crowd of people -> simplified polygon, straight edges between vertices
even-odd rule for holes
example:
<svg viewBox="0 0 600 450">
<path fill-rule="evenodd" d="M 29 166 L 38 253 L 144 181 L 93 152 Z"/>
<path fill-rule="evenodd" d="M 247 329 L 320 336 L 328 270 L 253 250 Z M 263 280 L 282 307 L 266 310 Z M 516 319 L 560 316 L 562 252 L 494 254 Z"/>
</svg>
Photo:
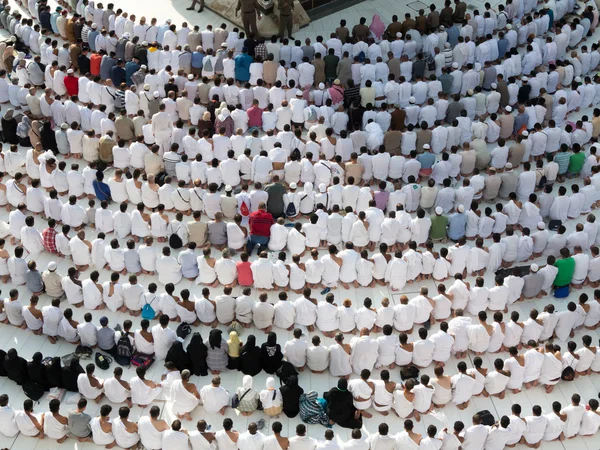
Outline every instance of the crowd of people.
<svg viewBox="0 0 600 450">
<path fill-rule="evenodd" d="M 107 447 L 189 449 L 359 449 L 494 450 L 521 443 L 536 449 L 545 442 L 595 434 L 600 426 L 597 400 L 573 394 L 570 406 L 554 401 L 550 412 L 536 404 L 527 416 L 517 402 L 498 419 L 476 414 L 469 425 L 457 420 L 452 430 L 431 425 L 423 436 L 413 431 L 415 419 L 451 404 L 462 411 L 475 396 L 503 398 L 541 385 L 549 395 L 557 384 L 600 372 L 600 357 L 589 333 L 600 325 L 600 290 L 580 294 L 561 311 L 549 299 L 600 286 L 600 232 L 594 211 L 600 204 L 600 165 L 596 144 L 600 131 L 600 50 L 591 40 L 600 18 L 595 4 L 577 4 L 572 0 L 512 0 L 469 13 L 463 0 L 385 24 L 375 15 L 369 27 L 364 17 L 349 30 L 344 19 L 335 31 L 302 42 L 288 35 L 266 39 L 249 30 L 158 23 L 94 1 L 60 2 L 54 12 L 46 0 L 11 3 L 2 1 L 0 23 L 13 37 L 0 45 L 0 95 L 3 150 L 0 154 L 0 205 L 9 210 L 8 223 L 0 222 L 0 278 L 12 288 L 0 305 L 1 323 L 120 357 L 123 345 L 133 354 L 155 358 L 167 368 L 160 380 L 147 380 L 144 366 L 127 382 L 120 366 L 105 380 L 74 357 L 65 367 L 57 356 L 46 361 L 39 352 L 28 362 L 13 349 L 0 351 L 0 374 L 17 383 L 79 392 L 77 408 L 62 416 L 60 398 L 51 399 L 48 412 L 37 414 L 30 399 L 16 412 L 5 395 L 0 396 L 0 434 L 86 440 Z M 200 404 L 207 413 L 224 413 L 229 407 L 248 417 L 260 409 L 271 421 L 271 435 L 263 435 L 264 420 L 253 422 L 239 434 L 228 417 L 216 433 L 201 419 L 194 431 L 183 428 Z M 344 290 L 379 286 L 401 294 L 399 303 L 366 297 L 359 306 L 344 298 Z M 327 427 L 322 443 L 309 437 L 303 423 L 288 440 L 276 418 L 283 415 Z M 304 391 L 298 380 L 304 370 L 341 378 L 329 392 Z M 392 413 L 405 420 L 403 431 L 394 434 L 384 422 L 367 437 L 362 419 Z M 137 423 L 128 419 L 132 405 L 148 407 L 160 397 L 178 418 L 168 425 L 155 404 Z M 186 347 L 170 323 L 212 327 L 206 341 L 195 331 Z M 115 332 L 101 309 L 143 319 L 138 330 L 129 318 Z M 220 372 L 239 369 L 244 375 L 242 387 L 221 386 Z M 543 299 L 544 308 L 521 318 L 515 304 Z M 352 439 L 340 446 L 332 427 L 352 428 Z M 260 347 L 251 333 L 241 342 L 239 335 L 246 327 L 268 335 Z M 85 414 L 87 400 L 103 403 L 98 418 Z M 253 387 L 253 377 L 263 371 L 271 376 L 263 389 Z M 277 330 L 293 331 L 293 339 L 278 345 Z M 201 389 L 189 378 L 214 375 Z M 483 355 L 499 353 L 492 366 L 484 367 Z M 53 255 L 47 267 L 37 267 L 41 254 Z M 405 296 L 406 287 L 418 283 L 418 295 Z M 193 289 L 176 288 L 182 280 L 194 280 Z M 57 266 L 62 260 L 73 261 L 65 274 Z M 18 285 L 31 292 L 23 306 Z M 451 356 L 460 359 L 455 370 L 447 365 Z M 84 308 L 83 322 L 75 321 L 79 306 Z M 146 287 L 137 278 L 155 276 Z M 436 293 L 421 284 L 433 280 Z M 218 327 L 231 329 L 228 341 Z M 433 376 L 419 372 L 433 367 Z"/>
</svg>

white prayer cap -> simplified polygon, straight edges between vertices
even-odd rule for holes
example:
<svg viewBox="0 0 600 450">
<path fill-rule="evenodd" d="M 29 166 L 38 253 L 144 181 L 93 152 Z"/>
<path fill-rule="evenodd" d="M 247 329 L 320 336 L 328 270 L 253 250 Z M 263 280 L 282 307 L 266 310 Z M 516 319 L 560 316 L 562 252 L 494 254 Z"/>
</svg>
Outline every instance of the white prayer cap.
<svg viewBox="0 0 600 450">
<path fill-rule="evenodd" d="M 457 208 L 458 212 L 463 213 L 465 209 L 464 206 L 465 205 L 460 204 L 462 205 L 457 206 L 459 207 Z"/>
<path fill-rule="evenodd" d="M 96 23 L 92 23 L 92 29 L 96 29 L 97 28 L 97 24 Z"/>
<path fill-rule="evenodd" d="M 326 192 L 326 185 L 323 183 L 322 182 L 319 186 L 319 191 L 322 193 Z"/>
<path fill-rule="evenodd" d="M 439 206 L 435 208 L 435 212 L 437 215 L 441 215 L 443 212 L 443 208 Z"/>
<path fill-rule="evenodd" d="M 147 66 L 145 65 L 141 65 L 140 68 L 142 70 L 147 70 Z"/>
<path fill-rule="evenodd" d="M 225 42 L 224 41 L 221 45 L 222 48 L 227 48 L 228 46 L 229 45 Z"/>
<path fill-rule="evenodd" d="M 474 90 L 472 89 L 468 89 L 467 92 L 468 95 L 470 96 L 474 95 Z"/>
<path fill-rule="evenodd" d="M 166 22 L 167 23 L 169 24 L 173 21 L 171 19 L 167 19 Z"/>
<path fill-rule="evenodd" d="M 401 32 L 397 32 L 396 35 L 397 38 L 401 38 L 402 37 L 402 33 Z"/>
<path fill-rule="evenodd" d="M 529 132 L 526 130 L 522 132 L 522 136 L 524 137 L 528 137 L 529 136 Z"/>
<path fill-rule="evenodd" d="M 505 169 L 511 170 L 513 168 L 512 163 L 508 162 L 505 165 Z"/>
<path fill-rule="evenodd" d="M 429 144 L 425 144 L 422 146 L 424 147 L 422 148 L 427 150 L 431 148 Z"/>
<path fill-rule="evenodd" d="M 409 103 L 413 104 L 417 101 L 416 100 L 415 98 L 411 96 L 409 99 Z"/>
<path fill-rule="evenodd" d="M 481 64 L 479 63 L 475 63 L 474 68 L 475 71 L 479 72 L 481 69 Z"/>
<path fill-rule="evenodd" d="M 452 68 L 457 69 L 459 68 L 459 66 L 457 62 L 453 62 L 452 64 Z"/>
<path fill-rule="evenodd" d="M 439 31 L 444 31 L 445 30 L 445 26 L 444 25 L 440 25 L 439 29 L 441 30 Z"/>
<path fill-rule="evenodd" d="M 506 27 L 506 29 L 510 30 L 511 28 L 512 30 L 512 25 L 511 24 L 507 24 Z"/>
<path fill-rule="evenodd" d="M 149 91 L 150 90 L 150 86 L 149 84 L 145 84 L 143 87 L 143 88 L 145 91 Z"/>
<path fill-rule="evenodd" d="M 62 131 L 63 130 L 67 130 L 68 129 L 68 125 L 67 123 L 63 123 L 61 126 Z"/>
<path fill-rule="evenodd" d="M 293 182 L 291 184 L 290 182 L 289 188 L 293 190 L 296 189 L 297 189 L 297 184 Z"/>
<path fill-rule="evenodd" d="M 537 228 L 540 230 L 544 230 L 546 227 L 545 223 L 542 221 L 541 221 L 537 224 Z"/>
<path fill-rule="evenodd" d="M 130 37 L 130 33 L 126 32 L 122 34 L 122 36 L 127 39 L 131 38 Z"/>
<path fill-rule="evenodd" d="M 48 265 L 48 270 L 51 271 L 55 271 L 57 267 L 57 263 L 53 261 L 50 261 Z"/>
<path fill-rule="evenodd" d="M 325 87 L 324 83 L 319 83 L 318 88 L 318 89 L 323 90 Z"/>
<path fill-rule="evenodd" d="M 158 98 L 160 94 L 159 95 L 159 91 L 155 91 L 153 94 L 154 97 L 157 98 Z"/>
<path fill-rule="evenodd" d="M 508 105 L 505 107 L 505 111 L 510 113 L 513 110 L 511 106 Z"/>
<path fill-rule="evenodd" d="M 581 76 L 580 78 L 579 76 L 575 78 L 575 82 L 580 83 L 581 83 L 582 79 L 581 81 Z"/>
<path fill-rule="evenodd" d="M 187 80 L 191 80 L 190 81 L 194 79 L 194 75 L 193 74 L 189 74 L 187 78 L 189 79 Z"/>
<path fill-rule="evenodd" d="M 295 92 L 296 97 L 302 97 L 303 95 L 302 91 L 298 89 L 297 91 L 296 89 L 296 94 Z"/>
<path fill-rule="evenodd" d="M 226 185 L 225 188 L 225 192 L 231 192 L 232 190 L 232 186 L 228 185 Z"/>
<path fill-rule="evenodd" d="M 528 81 L 528 77 L 524 76 L 521 78 L 522 83 L 523 82 L 527 82 Z"/>
<path fill-rule="evenodd" d="M 497 88 L 497 84 L 496 83 L 492 83 L 491 86 L 492 89 L 496 89 Z"/>
<path fill-rule="evenodd" d="M 534 273 L 538 272 L 539 268 L 539 266 L 535 263 L 530 266 L 530 271 Z"/>
<path fill-rule="evenodd" d="M 446 48 L 450 48 L 450 44 L 449 43 L 445 43 L 444 47 Z"/>
<path fill-rule="evenodd" d="M 143 41 L 142 44 L 142 46 L 148 46 L 148 42 L 147 41 Z"/>
<path fill-rule="evenodd" d="M 75 72 L 74 71 L 73 69 L 68 69 L 67 72 L 67 74 L 71 74 Z"/>
</svg>

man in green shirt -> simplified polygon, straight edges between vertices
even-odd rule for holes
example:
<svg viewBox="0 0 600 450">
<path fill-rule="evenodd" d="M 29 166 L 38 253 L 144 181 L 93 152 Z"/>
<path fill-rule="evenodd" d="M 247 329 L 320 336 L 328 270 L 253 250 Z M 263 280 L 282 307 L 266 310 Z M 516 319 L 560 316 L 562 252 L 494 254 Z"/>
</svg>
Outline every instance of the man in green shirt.
<svg viewBox="0 0 600 450">
<path fill-rule="evenodd" d="M 436 215 L 433 217 L 431 217 L 431 221 L 430 238 L 434 241 L 438 241 L 442 240 L 446 238 L 448 223 L 448 219 L 446 216 L 442 215 L 443 211 L 442 207 L 438 206 L 435 210 Z"/>
<path fill-rule="evenodd" d="M 554 265 L 558 268 L 558 272 L 555 278 L 554 282 L 554 286 L 557 288 L 569 286 L 572 280 L 573 275 L 575 266 L 575 261 L 570 255 L 568 248 L 563 248 L 560 252 L 562 259 L 556 261 Z"/>
<path fill-rule="evenodd" d="M 580 172 L 585 162 L 586 156 L 582 151 L 581 153 L 581 148 L 579 144 L 575 143 L 573 146 L 573 154 L 570 156 L 569 161 L 568 171 L 569 177 L 573 176 L 577 176 Z"/>
</svg>

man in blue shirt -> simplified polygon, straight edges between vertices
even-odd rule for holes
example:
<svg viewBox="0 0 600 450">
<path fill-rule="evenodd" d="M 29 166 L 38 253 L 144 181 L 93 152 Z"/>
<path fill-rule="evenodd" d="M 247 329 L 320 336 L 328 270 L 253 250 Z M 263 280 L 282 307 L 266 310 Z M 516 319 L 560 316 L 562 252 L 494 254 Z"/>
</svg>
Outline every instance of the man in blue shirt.
<svg viewBox="0 0 600 450">
<path fill-rule="evenodd" d="M 448 238 L 454 241 L 458 241 L 461 237 L 465 236 L 466 221 L 466 217 L 464 213 L 464 205 L 459 205 L 456 213 L 452 214 L 448 217 Z"/>
<path fill-rule="evenodd" d="M 114 87 L 118 87 L 126 81 L 126 77 L 125 64 L 123 60 L 118 60 L 116 64 L 111 69 L 111 79 Z"/>
<path fill-rule="evenodd" d="M 132 78 L 131 80 L 132 75 L 140 69 L 139 61 L 137 57 L 133 57 L 131 61 L 127 62 L 125 66 L 125 81 L 128 86 L 129 86 L 133 85 Z"/>
<path fill-rule="evenodd" d="M 250 77 L 249 66 L 253 62 L 253 58 L 248 54 L 248 49 L 245 47 L 242 48 L 242 53 L 238 55 L 234 58 L 235 64 L 235 71 L 236 81 L 244 83 L 249 81 Z"/>
<path fill-rule="evenodd" d="M 104 173 L 102 171 L 98 170 L 96 174 L 96 179 L 93 183 L 94 190 L 97 198 L 101 201 L 105 200 L 110 201 L 111 199 L 111 193 L 110 188 L 107 184 L 103 182 L 104 177 Z"/>
</svg>

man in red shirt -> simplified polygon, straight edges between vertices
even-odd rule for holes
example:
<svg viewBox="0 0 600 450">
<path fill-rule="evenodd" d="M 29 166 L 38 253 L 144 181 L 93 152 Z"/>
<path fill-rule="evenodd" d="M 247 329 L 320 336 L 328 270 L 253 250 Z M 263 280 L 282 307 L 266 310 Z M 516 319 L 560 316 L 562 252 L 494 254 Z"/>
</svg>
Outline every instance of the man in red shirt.
<svg viewBox="0 0 600 450">
<path fill-rule="evenodd" d="M 258 207 L 257 211 L 251 213 L 249 217 L 250 235 L 247 244 L 247 254 L 251 256 L 253 248 L 257 245 L 259 246 L 258 250 L 258 254 L 266 247 L 270 239 L 270 227 L 275 223 L 272 215 L 267 212 L 266 204 L 262 201 Z"/>
<path fill-rule="evenodd" d="M 90 73 L 95 76 L 100 75 L 100 67 L 102 59 L 102 55 L 98 54 L 99 53 L 95 53 L 91 56 L 90 61 Z"/>
<path fill-rule="evenodd" d="M 69 97 L 78 95 L 78 77 L 73 76 L 74 72 L 72 68 L 67 70 L 67 75 L 64 80 L 65 87 L 69 96 Z"/>
<path fill-rule="evenodd" d="M 48 221 L 48 227 L 42 231 L 42 236 L 44 248 L 49 252 L 52 253 L 58 253 L 56 242 L 56 237 L 57 233 L 55 229 L 56 225 L 55 219 L 50 218 Z"/>
<path fill-rule="evenodd" d="M 262 126 L 262 118 L 263 110 L 259 106 L 259 101 L 256 99 L 254 99 L 251 107 L 247 110 L 249 131 L 253 131 L 253 129 L 260 129 Z"/>
</svg>

